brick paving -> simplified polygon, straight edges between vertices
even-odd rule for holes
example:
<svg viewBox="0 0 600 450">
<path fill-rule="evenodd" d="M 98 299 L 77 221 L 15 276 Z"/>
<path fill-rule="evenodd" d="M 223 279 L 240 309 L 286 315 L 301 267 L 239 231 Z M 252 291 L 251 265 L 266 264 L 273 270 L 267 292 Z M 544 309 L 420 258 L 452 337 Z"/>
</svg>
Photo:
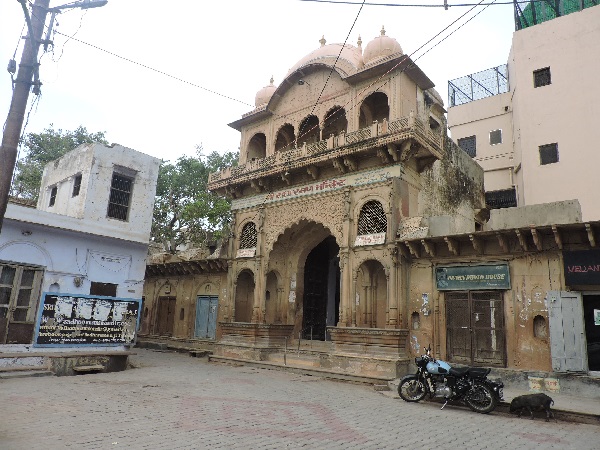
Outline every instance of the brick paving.
<svg viewBox="0 0 600 450">
<path fill-rule="evenodd" d="M 410 404 L 381 394 L 369 386 L 338 382 L 280 371 L 216 364 L 182 354 L 137 350 L 138 354 L 131 359 L 136 368 L 118 373 L 0 380 L 0 450 L 67 449 L 280 449 L 284 448 L 339 449 L 459 448 L 464 449 L 506 448 L 517 449 L 600 449 L 600 426 L 524 419 L 497 414 L 479 415 L 466 409 L 448 406 L 440 412 L 439 405 L 428 403 Z"/>
</svg>

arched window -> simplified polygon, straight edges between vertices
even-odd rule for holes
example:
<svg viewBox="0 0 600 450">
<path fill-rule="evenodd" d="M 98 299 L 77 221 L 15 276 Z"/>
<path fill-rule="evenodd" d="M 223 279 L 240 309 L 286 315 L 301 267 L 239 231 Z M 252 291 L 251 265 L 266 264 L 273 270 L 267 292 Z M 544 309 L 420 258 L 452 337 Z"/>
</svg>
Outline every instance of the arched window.
<svg viewBox="0 0 600 450">
<path fill-rule="evenodd" d="M 363 235 L 381 233 L 385 233 L 387 230 L 387 218 L 383 207 L 379 201 L 372 200 L 365 203 L 362 207 L 359 215 L 358 226 L 358 235 Z"/>
<path fill-rule="evenodd" d="M 298 142 L 298 148 L 305 144 L 303 143 L 311 144 L 320 141 L 320 134 L 319 121 L 317 117 L 312 114 L 303 120 L 299 128 L 297 140 Z"/>
<path fill-rule="evenodd" d="M 283 151 L 292 150 L 295 138 L 294 129 L 291 124 L 285 124 L 278 130 L 275 146 L 275 151 Z"/>
<path fill-rule="evenodd" d="M 327 139 L 332 135 L 338 135 L 343 131 L 347 131 L 347 126 L 348 124 L 344 108 L 336 106 L 327 112 L 324 122 L 323 135 L 323 139 Z"/>
<path fill-rule="evenodd" d="M 374 92 L 363 101 L 360 107 L 359 128 L 364 128 L 371 125 L 374 121 L 381 122 L 385 119 L 389 121 L 389 108 L 387 95 L 381 92 Z"/>
<path fill-rule="evenodd" d="M 254 222 L 250 222 L 245 224 L 242 230 L 239 248 L 244 249 L 255 248 L 257 245 L 257 235 L 256 228 Z"/>
<path fill-rule="evenodd" d="M 248 144 L 247 151 L 247 161 L 251 161 L 255 159 L 261 159 L 266 157 L 266 136 L 262 133 L 256 133 L 250 140 Z"/>
</svg>

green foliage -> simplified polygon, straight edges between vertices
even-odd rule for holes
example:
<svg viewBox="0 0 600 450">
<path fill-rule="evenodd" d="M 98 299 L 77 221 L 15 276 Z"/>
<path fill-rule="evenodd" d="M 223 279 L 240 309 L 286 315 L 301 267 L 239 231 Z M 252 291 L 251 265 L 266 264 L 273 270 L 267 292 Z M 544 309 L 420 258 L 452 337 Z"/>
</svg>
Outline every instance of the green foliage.
<svg viewBox="0 0 600 450">
<path fill-rule="evenodd" d="M 175 163 L 163 162 L 159 171 L 152 227 L 152 241 L 163 244 L 164 250 L 174 253 L 178 246 L 184 244 L 199 244 L 218 239 L 228 233 L 228 226 L 230 219 L 230 203 L 228 199 L 208 191 L 207 186 L 209 174 L 237 164 L 238 154 L 230 152 L 223 155 L 213 152 L 206 156 L 201 155 L 202 147 L 197 145 L 197 157 L 182 156 Z"/>
<path fill-rule="evenodd" d="M 68 152 L 85 143 L 97 143 L 108 144 L 105 138 L 105 132 L 89 133 L 85 127 L 81 126 L 72 131 L 56 129 L 51 125 L 40 133 L 26 133 L 22 144 L 26 151 L 26 155 L 17 162 L 16 169 L 16 174 L 11 191 L 11 195 L 22 198 L 33 200 L 37 200 L 44 166 L 49 162 L 59 158 Z"/>
</svg>

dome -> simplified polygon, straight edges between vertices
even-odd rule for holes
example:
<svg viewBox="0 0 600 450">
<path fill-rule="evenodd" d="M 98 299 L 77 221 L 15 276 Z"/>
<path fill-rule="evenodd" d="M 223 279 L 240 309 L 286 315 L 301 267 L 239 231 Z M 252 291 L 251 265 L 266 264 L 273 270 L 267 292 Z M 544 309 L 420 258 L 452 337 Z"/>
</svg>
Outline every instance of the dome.
<svg viewBox="0 0 600 450">
<path fill-rule="evenodd" d="M 270 84 L 264 87 L 258 91 L 255 97 L 255 106 L 258 107 L 268 103 L 276 89 L 274 85 L 274 81 L 271 76 Z"/>
<path fill-rule="evenodd" d="M 394 55 L 402 55 L 403 53 L 402 49 L 399 43 L 393 38 L 386 36 L 384 26 L 381 30 L 381 35 L 375 38 L 368 43 L 364 51 L 363 57 L 365 65 L 370 64 L 384 58 Z"/>
<path fill-rule="evenodd" d="M 346 75 L 350 75 L 360 69 L 364 66 L 361 49 L 347 44 L 331 44 L 327 45 L 324 37 L 320 39 L 321 47 L 313 51 L 299 61 L 289 70 L 287 76 L 300 68 L 306 66 L 313 64 L 322 64 L 332 66 L 337 59 L 336 67 L 346 72 Z"/>
</svg>

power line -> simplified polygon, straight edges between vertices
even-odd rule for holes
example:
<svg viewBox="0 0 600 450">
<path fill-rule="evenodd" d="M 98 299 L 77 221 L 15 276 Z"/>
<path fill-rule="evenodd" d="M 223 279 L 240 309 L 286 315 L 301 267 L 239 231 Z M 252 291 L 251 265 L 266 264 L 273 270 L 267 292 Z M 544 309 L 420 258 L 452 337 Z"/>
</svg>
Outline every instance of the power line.
<svg viewBox="0 0 600 450">
<path fill-rule="evenodd" d="M 120 55 L 92 44 L 70 36 L 71 40 L 72 40 L 88 46 L 123 60 L 147 69 L 168 77 L 181 82 L 203 90 L 205 91 L 254 108 L 254 106 L 248 103 L 204 87 L 198 84 L 186 80 L 163 71 Z M 55 32 L 58 34 L 67 37 L 69 37 L 68 35 L 58 31 Z"/>
<path fill-rule="evenodd" d="M 447 3 L 435 4 L 409 4 L 387 3 L 364 3 L 364 5 L 371 6 L 400 7 L 412 7 L 435 8 L 442 8 L 447 9 L 451 7 L 487 6 L 496 5 L 511 5 L 515 3 L 513 1 L 495 2 L 494 1 L 486 3 L 481 2 L 477 3 L 465 3 L 451 4 Z M 305 2 L 324 3 L 346 5 L 357 5 L 362 4 L 357 2 L 338 0 L 299 0 L 297 1 Z M 527 0 L 531 2 L 546 2 L 546 0 Z"/>
</svg>

